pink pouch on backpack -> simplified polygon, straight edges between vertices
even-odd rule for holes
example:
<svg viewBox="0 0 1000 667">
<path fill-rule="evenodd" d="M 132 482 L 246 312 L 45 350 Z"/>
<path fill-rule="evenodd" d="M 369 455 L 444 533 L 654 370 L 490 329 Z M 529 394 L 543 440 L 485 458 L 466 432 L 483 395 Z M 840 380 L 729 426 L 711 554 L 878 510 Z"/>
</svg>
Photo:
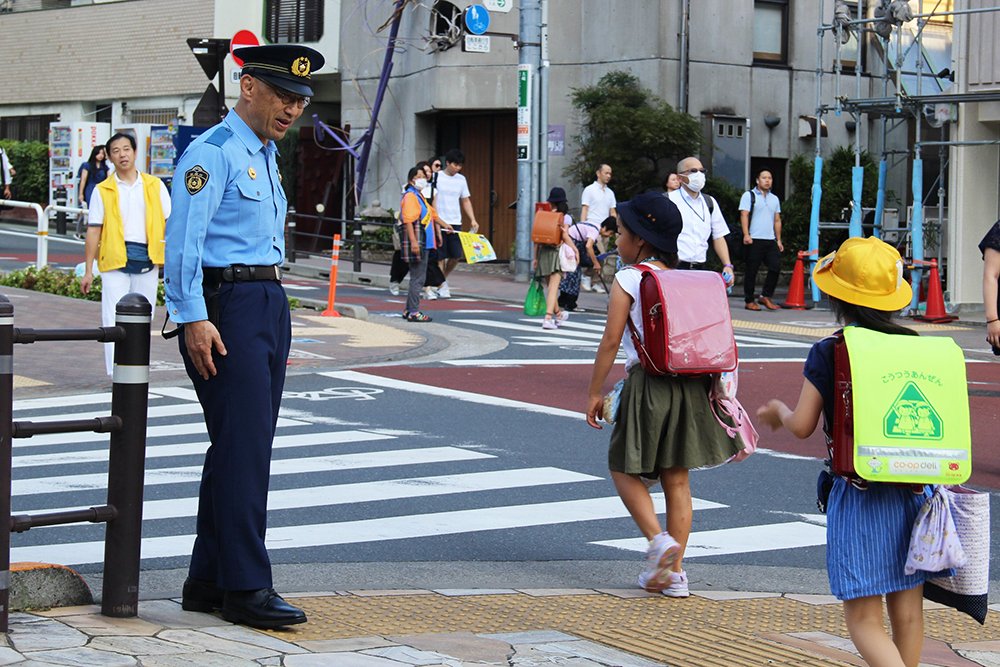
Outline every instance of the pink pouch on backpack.
<svg viewBox="0 0 1000 667">
<path fill-rule="evenodd" d="M 714 415 L 719 423 L 727 432 L 730 437 L 739 439 L 745 448 L 726 461 L 742 461 L 749 457 L 755 451 L 759 436 L 754 427 L 750 417 L 736 397 L 738 382 L 738 367 L 736 370 L 713 374 L 713 380 L 709 395 L 710 403 Z M 728 416 L 735 426 L 730 426 L 723 421 L 720 415 Z"/>
</svg>

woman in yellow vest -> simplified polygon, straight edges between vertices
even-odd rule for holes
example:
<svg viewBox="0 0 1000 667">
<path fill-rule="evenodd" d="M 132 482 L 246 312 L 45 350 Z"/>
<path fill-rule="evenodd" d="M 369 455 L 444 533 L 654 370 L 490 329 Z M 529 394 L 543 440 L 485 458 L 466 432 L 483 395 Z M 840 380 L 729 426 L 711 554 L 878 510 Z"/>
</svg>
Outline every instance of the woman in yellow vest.
<svg viewBox="0 0 1000 667">
<path fill-rule="evenodd" d="M 155 309 L 160 268 L 164 260 L 164 232 L 166 219 L 170 213 L 170 198 L 164 183 L 158 178 L 139 172 L 135 164 L 135 138 L 128 134 L 116 133 L 107 144 L 107 151 L 116 171 L 97 186 L 90 200 L 85 248 L 85 273 L 81 281 L 81 289 L 86 295 L 93 284 L 93 265 L 95 257 L 102 280 L 102 320 L 104 326 L 114 326 L 116 304 L 126 293 L 135 292 L 143 295 Z M 113 344 L 105 344 L 106 367 L 108 375 L 113 375 Z"/>
</svg>

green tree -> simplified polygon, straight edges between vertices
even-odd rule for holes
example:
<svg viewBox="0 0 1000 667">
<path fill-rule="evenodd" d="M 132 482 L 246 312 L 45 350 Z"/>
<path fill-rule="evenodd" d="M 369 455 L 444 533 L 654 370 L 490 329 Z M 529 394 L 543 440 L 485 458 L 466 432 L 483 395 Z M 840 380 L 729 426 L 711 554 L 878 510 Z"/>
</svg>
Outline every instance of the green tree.
<svg viewBox="0 0 1000 667">
<path fill-rule="evenodd" d="M 7 153 L 12 167 L 17 171 L 12 183 L 12 195 L 15 200 L 39 203 L 44 205 L 48 203 L 48 145 L 42 142 L 23 142 L 11 140 L 0 140 L 0 145 Z"/>
<path fill-rule="evenodd" d="M 782 205 L 782 238 L 787 251 L 783 256 L 786 264 L 794 263 L 797 250 L 808 250 L 809 230 L 812 201 L 812 187 L 814 175 L 814 161 L 812 156 L 798 155 L 789 161 L 789 171 L 792 193 Z M 852 185 L 852 171 L 855 161 L 853 147 L 838 146 L 824 161 L 822 179 L 822 195 L 820 209 L 820 222 L 850 222 L 850 204 L 853 198 Z M 878 171 L 876 163 L 867 151 L 861 153 L 861 165 L 864 169 L 862 207 L 874 207 L 877 195 Z M 823 230 L 820 235 L 820 255 L 825 254 L 833 250 L 846 235 L 846 230 Z M 895 201 L 894 192 L 886 191 L 886 202 Z"/>
<path fill-rule="evenodd" d="M 607 163 L 613 167 L 613 185 L 618 201 L 624 201 L 648 189 L 662 186 L 663 175 L 680 159 L 697 153 L 701 145 L 701 125 L 695 117 L 675 110 L 641 86 L 639 79 L 628 71 L 612 71 L 602 77 L 595 86 L 572 89 L 571 98 L 573 106 L 581 115 L 580 133 L 571 137 L 577 146 L 576 156 L 562 174 L 583 186 L 591 183 L 600 164 Z"/>
</svg>

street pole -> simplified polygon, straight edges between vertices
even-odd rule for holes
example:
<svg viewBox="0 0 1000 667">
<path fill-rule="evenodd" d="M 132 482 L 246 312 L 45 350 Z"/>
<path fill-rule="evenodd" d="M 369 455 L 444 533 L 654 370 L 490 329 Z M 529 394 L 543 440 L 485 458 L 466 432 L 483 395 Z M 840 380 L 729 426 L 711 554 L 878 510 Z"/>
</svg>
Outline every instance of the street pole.
<svg viewBox="0 0 1000 667">
<path fill-rule="evenodd" d="M 519 79 L 518 136 L 518 172 L 517 229 L 515 251 L 515 281 L 525 282 L 530 278 L 532 258 L 531 229 L 535 202 L 533 197 L 538 182 L 532 180 L 533 173 L 537 168 L 537 149 L 533 153 L 532 148 L 537 146 L 537 120 L 538 108 L 536 75 L 540 64 L 541 46 L 541 9 L 540 0 L 521 0 L 520 7 L 519 40 Z"/>
<path fill-rule="evenodd" d="M 541 48 L 539 78 L 540 95 L 539 100 L 539 123 L 537 133 L 539 140 L 539 154 L 538 195 L 536 199 L 540 201 L 542 197 L 547 197 L 549 189 L 548 178 L 548 138 L 549 116 L 549 76 L 550 72 L 548 48 L 548 0 L 541 0 L 542 25 L 541 30 Z"/>
</svg>

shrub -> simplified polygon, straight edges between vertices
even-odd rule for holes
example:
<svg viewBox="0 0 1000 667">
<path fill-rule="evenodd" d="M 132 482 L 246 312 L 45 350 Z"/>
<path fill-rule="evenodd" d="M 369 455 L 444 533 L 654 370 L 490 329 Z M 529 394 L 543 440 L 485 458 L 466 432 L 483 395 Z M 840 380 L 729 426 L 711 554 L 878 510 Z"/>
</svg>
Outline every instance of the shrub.
<svg viewBox="0 0 1000 667">
<path fill-rule="evenodd" d="M 612 71 L 602 77 L 595 86 L 572 89 L 570 96 L 574 108 L 581 114 L 580 133 L 572 138 L 578 147 L 572 163 L 563 171 L 563 175 L 582 185 L 589 185 L 594 179 L 595 172 L 602 163 L 608 163 L 613 169 L 612 187 L 619 201 L 625 201 L 648 189 L 662 187 L 663 176 L 679 159 L 696 154 L 701 145 L 701 125 L 695 117 L 676 110 L 641 86 L 639 79 L 629 72 Z"/>
<path fill-rule="evenodd" d="M 12 167 L 17 171 L 12 183 L 12 193 L 15 200 L 39 203 L 44 205 L 48 203 L 48 146 L 42 142 L 22 142 L 11 140 L 0 140 L 0 145 L 7 153 Z"/>
</svg>

